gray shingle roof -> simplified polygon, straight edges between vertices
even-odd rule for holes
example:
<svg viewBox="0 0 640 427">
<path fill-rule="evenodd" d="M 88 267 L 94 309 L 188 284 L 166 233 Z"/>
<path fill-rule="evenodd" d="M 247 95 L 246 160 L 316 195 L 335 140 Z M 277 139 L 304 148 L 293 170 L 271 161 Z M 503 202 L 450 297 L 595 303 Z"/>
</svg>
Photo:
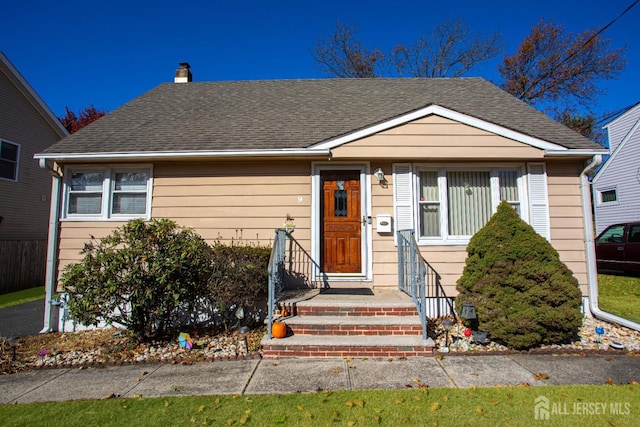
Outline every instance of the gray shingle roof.
<svg viewBox="0 0 640 427">
<path fill-rule="evenodd" d="M 151 90 L 90 125 L 48 148 L 45 154 L 189 151 L 204 150 L 301 149 L 393 118 L 418 109 L 434 104 L 544 140 L 574 149 L 599 149 L 603 147 L 560 124 L 481 78 L 456 79 L 344 79 L 245 81 L 205 83 L 165 83 Z"/>
</svg>

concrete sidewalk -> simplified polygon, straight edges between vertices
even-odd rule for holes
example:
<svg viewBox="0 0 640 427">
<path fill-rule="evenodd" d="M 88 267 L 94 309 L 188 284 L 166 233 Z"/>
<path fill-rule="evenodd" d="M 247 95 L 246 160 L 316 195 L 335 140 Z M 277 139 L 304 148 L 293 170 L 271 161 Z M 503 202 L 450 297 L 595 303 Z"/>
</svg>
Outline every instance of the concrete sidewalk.
<svg viewBox="0 0 640 427">
<path fill-rule="evenodd" d="M 289 393 L 319 390 L 398 389 L 423 385 L 431 387 L 513 386 L 527 383 L 533 386 L 572 384 L 603 384 L 610 379 L 613 383 L 622 384 L 640 380 L 640 358 L 620 354 L 601 353 L 583 357 L 576 355 L 485 355 L 436 357 L 432 358 L 418 357 L 399 360 L 326 358 L 322 359 L 252 359 L 183 365 L 135 365 L 101 368 L 85 368 L 44 369 L 25 373 L 0 376 L 0 403 L 18 403 L 141 396 L 146 397 L 204 395 Z"/>
</svg>

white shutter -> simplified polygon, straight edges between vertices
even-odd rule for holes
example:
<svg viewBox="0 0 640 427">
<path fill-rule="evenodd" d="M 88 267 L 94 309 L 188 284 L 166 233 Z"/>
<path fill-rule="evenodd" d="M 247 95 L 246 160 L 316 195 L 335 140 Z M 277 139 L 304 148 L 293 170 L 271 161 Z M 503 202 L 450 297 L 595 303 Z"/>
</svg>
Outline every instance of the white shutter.
<svg viewBox="0 0 640 427">
<path fill-rule="evenodd" d="M 549 211 L 548 194 L 546 170 L 544 163 L 528 163 L 528 175 L 530 206 L 530 223 L 536 232 L 550 241 L 550 226 Z"/>
<path fill-rule="evenodd" d="M 394 197 L 395 225 L 396 231 L 400 230 L 413 229 L 414 225 L 413 216 L 413 186 L 411 164 L 393 164 L 393 191 Z"/>
</svg>

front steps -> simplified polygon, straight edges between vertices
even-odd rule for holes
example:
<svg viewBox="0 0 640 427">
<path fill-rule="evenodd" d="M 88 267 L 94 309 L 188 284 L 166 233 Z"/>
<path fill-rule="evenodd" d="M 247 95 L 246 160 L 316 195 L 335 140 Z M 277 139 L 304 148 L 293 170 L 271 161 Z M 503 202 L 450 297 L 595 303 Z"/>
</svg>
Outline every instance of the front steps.
<svg viewBox="0 0 640 427">
<path fill-rule="evenodd" d="M 292 316 L 280 320 L 287 324 L 288 334 L 285 338 L 268 340 L 265 336 L 262 342 L 263 356 L 268 358 L 279 357 L 395 357 L 432 356 L 435 346 L 432 340 L 422 340 L 422 328 L 415 306 L 409 297 L 399 291 L 391 290 L 377 290 L 368 294 L 343 292 L 331 293 L 308 293 L 282 301 Z"/>
</svg>

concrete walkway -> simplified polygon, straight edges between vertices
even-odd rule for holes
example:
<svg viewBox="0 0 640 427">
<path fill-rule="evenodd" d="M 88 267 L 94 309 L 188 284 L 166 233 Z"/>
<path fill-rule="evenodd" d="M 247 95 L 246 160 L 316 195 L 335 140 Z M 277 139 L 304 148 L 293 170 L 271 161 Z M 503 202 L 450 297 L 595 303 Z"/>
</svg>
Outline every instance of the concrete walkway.
<svg viewBox="0 0 640 427">
<path fill-rule="evenodd" d="M 0 376 L 0 403 L 18 403 L 141 396 L 146 397 L 208 395 L 289 393 L 322 390 L 400 389 L 422 385 L 431 387 L 514 386 L 527 383 L 533 386 L 572 384 L 603 384 L 608 381 L 618 384 L 640 381 L 640 358 L 622 354 L 602 353 L 583 357 L 576 355 L 484 355 L 407 358 L 402 360 L 329 358 L 325 359 L 252 359 L 183 365 L 133 365 L 116 367 L 79 369 L 75 368 L 47 369 L 10 375 Z"/>
</svg>

